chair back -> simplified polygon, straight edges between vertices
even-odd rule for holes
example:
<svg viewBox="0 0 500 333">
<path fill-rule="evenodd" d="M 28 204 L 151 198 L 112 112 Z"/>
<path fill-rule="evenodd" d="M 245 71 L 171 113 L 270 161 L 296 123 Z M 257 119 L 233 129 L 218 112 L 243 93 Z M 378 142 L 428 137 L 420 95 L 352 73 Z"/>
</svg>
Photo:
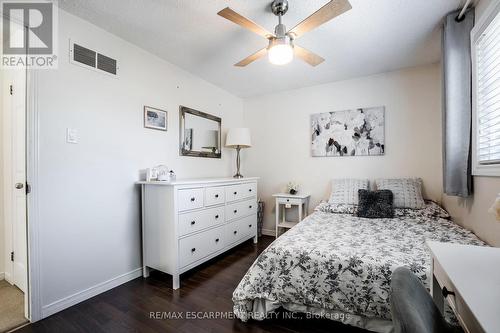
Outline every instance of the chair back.
<svg viewBox="0 0 500 333">
<path fill-rule="evenodd" d="M 391 280 L 391 308 L 392 320 L 394 325 L 395 333 L 432 333 L 451 332 L 455 331 L 448 324 L 435 304 L 431 296 L 418 278 L 407 268 L 400 267 L 393 272 Z"/>
</svg>

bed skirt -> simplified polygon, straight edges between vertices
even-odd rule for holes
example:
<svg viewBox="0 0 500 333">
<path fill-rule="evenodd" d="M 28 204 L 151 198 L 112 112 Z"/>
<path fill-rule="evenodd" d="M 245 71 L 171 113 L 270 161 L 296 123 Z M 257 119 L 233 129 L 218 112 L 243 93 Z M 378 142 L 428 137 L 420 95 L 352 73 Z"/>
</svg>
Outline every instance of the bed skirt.
<svg viewBox="0 0 500 333">
<path fill-rule="evenodd" d="M 233 310 L 237 318 L 245 322 L 251 319 L 258 320 L 264 320 L 271 314 L 281 307 L 288 311 L 305 314 L 308 319 L 323 318 L 340 322 L 344 324 L 353 326 L 379 333 L 389 333 L 393 332 L 393 326 L 392 321 L 379 318 L 369 318 L 353 314 L 323 308 L 319 308 L 293 303 L 282 303 L 261 298 L 235 302 Z"/>
</svg>

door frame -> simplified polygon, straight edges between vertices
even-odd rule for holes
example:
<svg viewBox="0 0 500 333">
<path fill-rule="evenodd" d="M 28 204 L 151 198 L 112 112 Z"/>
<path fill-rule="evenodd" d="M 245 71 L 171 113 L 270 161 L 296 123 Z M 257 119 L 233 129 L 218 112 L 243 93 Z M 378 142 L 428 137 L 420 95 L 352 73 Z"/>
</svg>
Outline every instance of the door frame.
<svg viewBox="0 0 500 333">
<path fill-rule="evenodd" d="M 26 175 L 27 183 L 30 188 L 30 192 L 27 196 L 27 210 L 28 276 L 28 290 L 29 318 L 32 323 L 42 319 L 42 306 L 40 282 L 41 271 L 40 266 L 40 260 L 39 195 L 38 177 L 39 167 L 39 129 L 38 106 L 38 75 L 37 70 L 27 68 L 26 91 L 26 150 L 27 154 L 26 161 Z"/>
<path fill-rule="evenodd" d="M 38 186 L 39 156 L 39 129 L 38 106 L 38 71 L 28 67 L 26 70 L 25 100 L 26 134 L 26 182 L 30 189 L 26 196 L 27 206 L 27 213 L 26 217 L 27 223 L 27 295 L 25 299 L 27 306 L 27 317 L 30 322 L 35 322 L 42 319 L 42 300 L 40 284 L 41 271 L 40 266 L 40 259 L 39 196 Z M 26 29 L 26 27 L 23 22 L 15 21 Z M 9 19 L 6 16 L 2 15 L 1 20 Z"/>
</svg>

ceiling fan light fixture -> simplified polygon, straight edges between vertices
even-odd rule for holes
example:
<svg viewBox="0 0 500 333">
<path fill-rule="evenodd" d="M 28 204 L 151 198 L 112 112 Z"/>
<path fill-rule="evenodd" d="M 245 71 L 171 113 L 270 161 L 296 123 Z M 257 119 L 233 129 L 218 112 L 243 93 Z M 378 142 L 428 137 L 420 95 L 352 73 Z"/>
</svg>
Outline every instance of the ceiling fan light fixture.
<svg viewBox="0 0 500 333">
<path fill-rule="evenodd" d="M 289 63 L 293 60 L 294 56 L 294 52 L 292 40 L 287 36 L 280 38 L 275 38 L 270 40 L 267 52 L 268 52 L 268 59 L 271 64 L 278 65 L 285 65 Z"/>
</svg>

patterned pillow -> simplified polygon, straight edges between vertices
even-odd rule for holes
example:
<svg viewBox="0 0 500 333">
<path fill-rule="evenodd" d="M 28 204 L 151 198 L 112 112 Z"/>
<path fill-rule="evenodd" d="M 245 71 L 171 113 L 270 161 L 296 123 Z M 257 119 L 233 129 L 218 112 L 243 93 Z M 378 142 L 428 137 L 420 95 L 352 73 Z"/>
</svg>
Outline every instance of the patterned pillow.
<svg viewBox="0 0 500 333">
<path fill-rule="evenodd" d="M 401 179 L 380 179 L 376 180 L 376 184 L 377 190 L 389 190 L 393 192 L 394 200 L 394 207 L 399 208 L 403 208 L 420 209 L 425 207 L 425 203 L 422 194 L 422 179 L 418 178 L 403 178 Z"/>
<path fill-rule="evenodd" d="M 393 193 L 389 190 L 381 190 L 375 191 L 363 190 L 359 190 L 359 203 L 357 209 L 356 216 L 360 217 L 369 218 L 394 218 Z"/>
<path fill-rule="evenodd" d="M 328 202 L 332 204 L 347 204 L 354 205 L 358 204 L 358 189 L 369 189 L 369 183 L 368 179 L 333 179 L 332 182 L 332 190 L 330 198 Z"/>
</svg>

